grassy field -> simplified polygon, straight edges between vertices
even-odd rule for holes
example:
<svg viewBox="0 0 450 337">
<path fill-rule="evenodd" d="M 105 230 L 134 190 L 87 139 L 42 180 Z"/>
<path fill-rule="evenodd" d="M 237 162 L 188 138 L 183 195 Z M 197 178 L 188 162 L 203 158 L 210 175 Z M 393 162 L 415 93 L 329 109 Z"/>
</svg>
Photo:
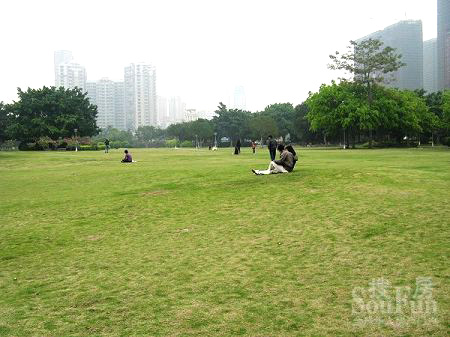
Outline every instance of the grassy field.
<svg viewBox="0 0 450 337">
<path fill-rule="evenodd" d="M 233 156 L 231 148 L 213 152 L 206 150 L 157 150 L 135 149 L 132 153 L 138 164 L 121 164 L 122 151 L 115 150 L 108 154 L 101 152 L 0 152 L 0 336 L 385 336 L 446 336 L 449 328 L 450 178 L 450 151 L 443 149 L 373 150 L 337 150 L 301 149 L 298 167 L 293 174 L 254 176 L 250 168 L 266 168 L 269 156 L 265 149 L 253 156 L 247 148 L 240 156 Z M 372 303 L 388 303 L 399 290 L 406 301 L 394 306 L 399 312 L 384 313 Z M 370 304 L 370 282 L 381 279 L 390 284 L 389 292 L 376 297 Z M 412 303 L 436 303 L 432 311 L 414 311 Z M 418 291 L 417 277 L 432 285 L 432 292 Z"/>
</svg>

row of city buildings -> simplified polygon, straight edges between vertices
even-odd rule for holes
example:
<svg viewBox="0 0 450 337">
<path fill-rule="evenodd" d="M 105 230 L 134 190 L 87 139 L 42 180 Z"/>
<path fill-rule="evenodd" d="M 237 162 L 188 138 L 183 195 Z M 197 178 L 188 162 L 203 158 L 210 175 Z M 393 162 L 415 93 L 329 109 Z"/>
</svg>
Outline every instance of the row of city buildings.
<svg viewBox="0 0 450 337">
<path fill-rule="evenodd" d="M 153 65 L 145 63 L 132 63 L 125 67 L 123 81 L 115 81 L 105 78 L 95 81 L 88 81 L 85 67 L 74 61 L 73 54 L 69 51 L 62 50 L 54 52 L 55 83 L 57 87 L 73 88 L 77 87 L 86 92 L 91 103 L 97 105 L 98 112 L 97 119 L 97 124 L 101 129 L 109 126 L 123 130 L 134 130 L 141 126 L 150 126 L 166 127 L 170 124 L 198 119 L 198 114 L 195 109 L 187 109 L 185 104 L 180 97 L 165 97 L 157 96 L 156 87 L 156 71 Z"/>
<path fill-rule="evenodd" d="M 81 65 L 75 62 L 70 51 L 56 51 L 54 56 L 55 72 L 55 85 L 70 88 L 78 87 L 86 92 L 91 102 L 96 105 L 98 109 L 97 124 L 100 128 L 113 127 L 123 130 L 134 130 L 141 126 L 156 126 L 164 128 L 171 124 L 186 121 L 191 121 L 201 118 L 211 118 L 213 114 L 193 109 L 187 109 L 180 97 L 163 97 L 157 96 L 156 87 L 156 71 L 154 66 L 146 63 L 133 63 L 125 67 L 123 81 L 115 81 L 105 78 L 95 81 L 87 81 L 86 69 Z M 430 93 L 450 88 L 450 0 L 437 0 L 437 38 L 423 41 L 422 24 L 421 20 L 404 20 L 362 38 L 357 41 L 373 38 L 379 39 L 387 46 L 395 48 L 402 56 L 402 60 L 406 65 L 395 72 L 387 85 L 393 87 L 412 90 L 423 89 Z M 227 103 L 232 107 L 245 110 L 245 93 L 243 87 L 236 87 L 234 94 L 234 104 Z"/>
<path fill-rule="evenodd" d="M 74 61 L 72 51 L 60 50 L 54 52 L 55 87 L 80 88 L 86 93 L 91 103 L 97 106 L 98 113 L 97 118 L 97 125 L 101 128 L 113 127 L 122 130 L 134 130 L 141 126 L 153 126 L 165 128 L 171 124 L 182 122 L 194 121 L 200 118 L 212 119 L 214 112 L 186 108 L 186 105 L 179 96 L 164 97 L 157 95 L 156 86 L 156 71 L 153 65 L 145 63 L 132 63 L 124 68 L 123 81 L 115 81 L 105 78 L 95 81 L 88 81 L 85 67 Z M 234 104 L 236 108 L 245 109 L 245 95 L 243 87 L 236 87 Z"/>
<path fill-rule="evenodd" d="M 385 46 L 389 46 L 396 49 L 396 52 L 402 55 L 402 60 L 406 65 L 395 72 L 385 85 L 402 89 L 423 89 L 429 92 L 434 92 L 450 88 L 450 0 L 437 0 L 437 37 L 423 42 L 422 23 L 420 20 L 404 20 L 357 40 L 359 42 L 370 38 L 382 40 Z"/>
</svg>

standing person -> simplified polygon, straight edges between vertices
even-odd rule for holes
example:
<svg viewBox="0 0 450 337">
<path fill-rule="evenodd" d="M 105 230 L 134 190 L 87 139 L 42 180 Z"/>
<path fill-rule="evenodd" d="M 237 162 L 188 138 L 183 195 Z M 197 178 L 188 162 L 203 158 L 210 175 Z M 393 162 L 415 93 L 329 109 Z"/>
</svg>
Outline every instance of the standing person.
<svg viewBox="0 0 450 337">
<path fill-rule="evenodd" d="M 283 144 L 279 144 L 278 149 L 280 153 L 280 160 L 271 161 L 267 170 L 256 170 L 252 169 L 252 172 L 257 175 L 264 175 L 281 173 L 285 173 L 292 172 L 294 165 L 294 158 L 293 154 L 286 149 Z"/>
<path fill-rule="evenodd" d="M 124 152 L 125 155 L 121 162 L 124 163 L 131 163 L 133 162 L 131 154 L 129 153 L 127 149 L 125 149 Z"/>
<path fill-rule="evenodd" d="M 238 139 L 235 146 L 235 153 L 233 154 L 237 155 L 241 153 L 240 152 L 241 144 L 240 139 Z"/>
<path fill-rule="evenodd" d="M 254 154 L 255 154 L 256 148 L 256 144 L 253 140 L 251 144 L 251 145 L 253 153 Z"/>
<path fill-rule="evenodd" d="M 277 143 L 270 134 L 268 137 L 268 141 L 267 142 L 270 155 L 271 161 L 274 161 L 276 156 Z"/>
<path fill-rule="evenodd" d="M 104 141 L 105 145 L 105 153 L 109 153 L 110 143 L 109 139 L 107 138 L 106 137 Z"/>
</svg>

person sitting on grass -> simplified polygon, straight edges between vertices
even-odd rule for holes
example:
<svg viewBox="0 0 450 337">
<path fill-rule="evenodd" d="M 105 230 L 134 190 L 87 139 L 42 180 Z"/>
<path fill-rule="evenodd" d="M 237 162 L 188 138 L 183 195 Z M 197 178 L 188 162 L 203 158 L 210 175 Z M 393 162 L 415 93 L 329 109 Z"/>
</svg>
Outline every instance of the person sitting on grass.
<svg viewBox="0 0 450 337">
<path fill-rule="evenodd" d="M 286 149 L 283 144 L 279 144 L 277 148 L 280 153 L 280 159 L 278 160 L 271 161 L 267 170 L 256 170 L 252 169 L 252 172 L 257 175 L 265 175 L 270 174 L 285 173 L 292 172 L 294 165 L 294 158 L 293 154 Z"/>
<path fill-rule="evenodd" d="M 131 163 L 133 162 L 131 154 L 129 153 L 127 149 L 124 150 L 125 156 L 122 160 L 121 162 L 124 163 Z"/>
<path fill-rule="evenodd" d="M 286 150 L 290 152 L 291 154 L 292 152 L 293 158 L 293 168 L 295 167 L 297 160 L 298 162 L 298 157 L 296 153 L 296 152 L 292 146 L 293 145 L 287 145 L 286 148 Z"/>
</svg>

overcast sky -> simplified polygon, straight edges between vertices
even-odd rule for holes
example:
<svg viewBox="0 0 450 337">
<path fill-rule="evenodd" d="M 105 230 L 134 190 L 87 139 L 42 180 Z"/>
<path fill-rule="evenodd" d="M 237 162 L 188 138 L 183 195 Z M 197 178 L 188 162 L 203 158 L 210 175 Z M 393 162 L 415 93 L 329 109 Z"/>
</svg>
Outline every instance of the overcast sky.
<svg viewBox="0 0 450 337">
<path fill-rule="evenodd" d="M 422 19 L 424 40 L 436 37 L 436 0 L 173 0 L 80 0 L 76 1 L 58 0 L 0 0 L 0 44 L 0 101 L 9 102 L 16 99 L 16 88 L 38 87 L 54 85 L 53 51 L 61 49 L 71 50 L 77 62 L 86 67 L 89 81 L 107 77 L 114 80 L 123 79 L 123 67 L 129 63 L 144 61 L 157 66 L 157 94 L 165 96 L 180 95 L 190 108 L 214 110 L 219 101 L 231 101 L 235 86 L 242 85 L 245 89 L 248 109 L 252 111 L 261 110 L 268 104 L 280 102 L 302 103 L 309 91 L 316 91 L 322 83 L 328 83 L 338 75 L 327 69 L 328 55 L 336 50 L 344 50 L 349 40 L 356 39 L 403 19 Z"/>
</svg>

